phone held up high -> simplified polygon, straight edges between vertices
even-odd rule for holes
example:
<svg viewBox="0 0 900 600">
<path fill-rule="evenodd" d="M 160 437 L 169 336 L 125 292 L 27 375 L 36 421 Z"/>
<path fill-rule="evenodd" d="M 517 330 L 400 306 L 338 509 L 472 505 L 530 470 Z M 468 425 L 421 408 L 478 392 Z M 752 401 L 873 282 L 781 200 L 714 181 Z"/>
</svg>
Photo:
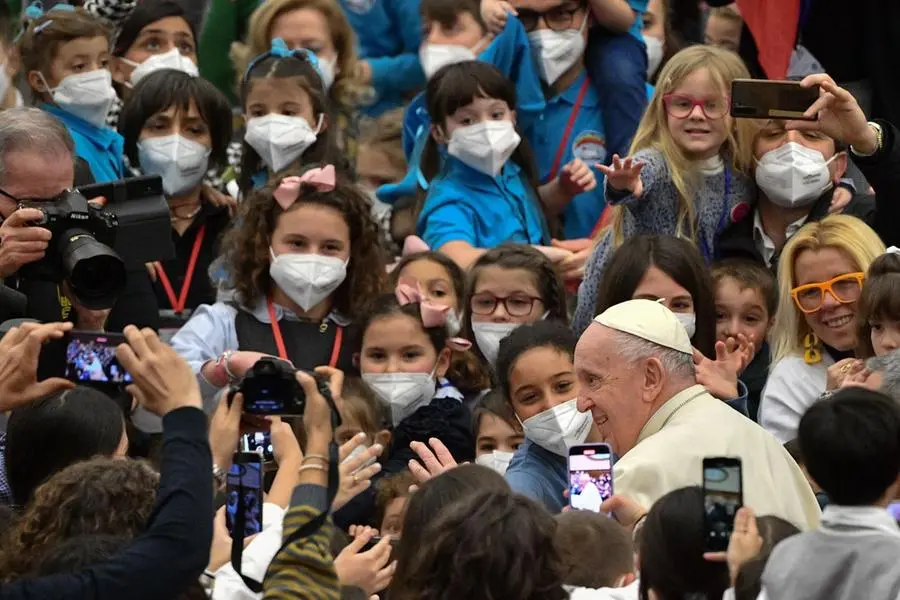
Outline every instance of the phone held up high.
<svg viewBox="0 0 900 600">
<path fill-rule="evenodd" d="M 734 528 L 734 522 L 737 510 L 743 505 L 742 482 L 742 464 L 740 458 L 716 457 L 708 457 L 703 459 L 703 479 L 704 517 L 706 536 L 706 550 L 712 552 L 726 551 Z"/>
<path fill-rule="evenodd" d="M 803 115 L 819 97 L 819 86 L 803 87 L 797 81 L 775 81 L 748 79 L 735 79 L 732 83 L 730 116 L 737 118 L 778 119 L 804 120 L 815 121 L 818 115 L 807 117 Z"/>
<path fill-rule="evenodd" d="M 600 507 L 604 501 L 613 495 L 613 454 L 610 446 L 604 443 L 595 443 L 571 446 L 568 451 L 569 497 L 571 508 L 578 510 L 590 510 L 594 512 L 600 512 Z"/>
<path fill-rule="evenodd" d="M 232 465 L 226 480 L 226 524 L 231 536 L 235 537 L 239 527 L 243 527 L 243 538 L 260 532 L 262 528 L 263 494 L 263 480 L 261 456 L 255 452 L 239 452 L 234 454 Z"/>
</svg>

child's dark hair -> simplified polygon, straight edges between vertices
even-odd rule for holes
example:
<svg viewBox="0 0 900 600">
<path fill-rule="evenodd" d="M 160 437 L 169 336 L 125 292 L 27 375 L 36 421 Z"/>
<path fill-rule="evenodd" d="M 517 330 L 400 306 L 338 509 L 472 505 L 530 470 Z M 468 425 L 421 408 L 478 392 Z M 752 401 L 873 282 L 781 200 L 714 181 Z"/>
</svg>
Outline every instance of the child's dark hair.
<svg viewBox="0 0 900 600">
<path fill-rule="evenodd" d="M 597 589 L 605 587 L 616 587 L 618 578 L 635 572 L 634 547 L 631 533 L 614 520 L 607 516 L 589 511 L 569 511 L 554 516 L 558 525 L 554 543 L 561 557 L 564 567 L 563 583 L 567 585 Z M 590 561 L 585 561 L 584 556 L 592 556 Z"/>
<path fill-rule="evenodd" d="M 26 75 L 31 71 L 39 71 L 47 78 L 53 62 L 56 58 L 60 47 L 67 43 L 80 38 L 104 37 L 108 40 L 110 36 L 110 30 L 102 21 L 79 7 L 73 10 L 50 10 L 38 18 L 30 22 L 18 43 L 23 70 Z"/>
<path fill-rule="evenodd" d="M 149 25 L 165 18 L 180 17 L 184 19 L 191 31 L 195 52 L 199 39 L 196 25 L 187 16 L 182 6 L 174 0 L 154 0 L 150 2 L 139 2 L 119 26 L 112 54 L 119 57 L 124 56 L 136 41 L 143 29 Z"/>
<path fill-rule="evenodd" d="M 721 281 L 726 278 L 733 279 L 738 285 L 741 291 L 750 289 L 759 291 L 763 298 L 768 317 L 773 318 L 777 309 L 778 299 L 777 282 L 771 270 L 760 263 L 744 259 L 728 259 L 717 263 L 712 266 L 711 274 L 714 285 L 718 286 Z"/>
<path fill-rule="evenodd" d="M 409 487 L 416 483 L 412 475 L 407 469 L 403 471 L 386 476 L 378 481 L 376 488 L 376 506 L 374 527 L 380 528 L 383 521 L 389 504 L 394 500 L 400 498 L 407 498 L 410 496 Z"/>
<path fill-rule="evenodd" d="M 526 352 L 532 349 L 546 347 L 554 349 L 567 356 L 574 361 L 574 353 L 578 338 L 565 323 L 553 320 L 545 320 L 523 325 L 517 328 L 500 342 L 496 367 L 496 376 L 503 392 L 508 402 L 510 397 L 510 384 L 509 375 L 517 360 Z"/>
<path fill-rule="evenodd" d="M 437 354 L 447 347 L 449 336 L 446 326 L 425 327 L 421 315 L 421 304 L 414 302 L 401 305 L 393 293 L 379 295 L 369 306 L 362 323 L 362 334 L 364 339 L 367 330 L 374 321 L 384 318 L 399 315 L 404 315 L 413 319 L 420 324 L 428 337 Z"/>
<path fill-rule="evenodd" d="M 376 432 L 386 428 L 389 420 L 384 405 L 377 397 L 370 387 L 357 377 L 347 377 L 344 381 L 342 393 L 343 403 L 340 408 L 342 412 L 346 411 L 352 414 L 352 419 L 359 423 L 363 432 Z"/>
<path fill-rule="evenodd" d="M 483 417 L 487 415 L 492 415 L 501 419 L 517 432 L 523 434 L 523 429 L 515 414 L 503 393 L 501 389 L 492 389 L 480 397 L 473 408 L 473 434 L 477 442 L 478 435 Z"/>
<path fill-rule="evenodd" d="M 812 405 L 801 418 L 798 429 L 798 437 L 807 472 L 835 504 L 847 506 L 864 506 L 874 504 L 900 476 L 900 407 L 897 402 L 885 394 L 860 387 L 850 387 L 842 389 Z"/>
<path fill-rule="evenodd" d="M 467 61 L 443 67 L 429 80 L 426 89 L 426 102 L 428 112 L 435 127 L 445 130 L 447 119 L 459 109 L 469 105 L 477 98 L 495 99 L 504 101 L 512 111 L 516 110 L 517 103 L 515 86 L 495 67 L 483 61 Z M 535 194 L 538 186 L 538 176 L 534 155 L 524 136 L 519 132 L 522 140 L 510 159 L 522 169 Z M 440 157 L 437 144 L 432 135 L 427 141 L 421 161 L 421 170 L 427 180 L 433 179 L 440 170 Z"/>
<path fill-rule="evenodd" d="M 379 231 L 372 218 L 367 197 L 338 171 L 336 186 L 333 191 L 320 191 L 305 183 L 301 188 L 298 199 L 287 211 L 293 210 L 297 207 L 312 204 L 334 209 L 342 215 L 349 228 L 351 247 L 346 279 L 333 294 L 333 305 L 340 313 L 352 319 L 360 318 L 367 300 L 382 291 L 386 274 L 379 239 Z M 231 284 L 236 291 L 238 300 L 246 306 L 251 306 L 272 292 L 273 283 L 269 274 L 271 236 L 281 215 L 286 212 L 274 199 L 273 194 L 284 177 L 301 174 L 309 169 L 285 173 L 271 180 L 267 186 L 254 192 L 241 205 L 237 226 L 229 231 L 223 243 L 225 257 L 230 266 Z"/>
<path fill-rule="evenodd" d="M 486 35 L 487 27 L 481 15 L 480 4 L 479 0 L 422 0 L 420 7 L 423 25 L 429 22 L 436 22 L 446 29 L 453 28 L 461 14 L 469 13 L 482 29 Z M 515 108 L 511 104 L 509 108 Z"/>
<path fill-rule="evenodd" d="M 464 312 L 465 280 L 465 273 L 455 262 L 444 254 L 433 251 L 422 251 L 403 256 L 393 269 L 389 277 L 389 283 L 392 287 L 396 286 L 404 268 L 412 263 L 422 260 L 427 260 L 438 264 L 446 271 L 454 288 L 455 298 L 459 313 Z"/>
<path fill-rule="evenodd" d="M 242 81 L 240 91 L 242 108 L 248 119 L 253 117 L 247 113 L 247 100 L 255 82 L 266 78 L 285 79 L 295 79 L 299 89 L 308 95 L 317 120 L 322 115 L 322 128 L 317 134 L 317 139 L 303 154 L 299 160 L 305 165 L 312 163 L 330 163 L 340 170 L 344 164 L 344 160 L 339 153 L 336 135 L 337 128 L 319 72 L 309 59 L 299 56 L 280 57 L 270 56 L 251 66 Z M 239 184 L 240 190 L 245 194 L 252 189 L 252 176 L 265 167 L 258 153 L 244 140 Z M 314 130 L 318 122 L 314 122 L 309 124 Z"/>
<path fill-rule="evenodd" d="M 858 316 L 859 328 L 857 357 L 862 358 L 869 358 L 876 355 L 871 341 L 872 323 L 886 320 L 900 321 L 900 254 L 886 253 L 879 257 L 870 265 L 858 304 Z"/>
<path fill-rule="evenodd" d="M 143 127 L 153 116 L 174 106 L 184 116 L 188 112 L 191 102 L 195 104 L 200 115 L 209 130 L 212 143 L 209 167 L 215 168 L 227 165 L 227 150 L 232 134 L 232 113 L 227 98 L 212 84 L 203 78 L 191 76 L 178 70 L 164 69 L 144 77 L 131 91 L 120 116 L 118 128 L 125 141 L 125 153 L 132 165 L 139 166 L 139 155 L 137 147 Z"/>
</svg>

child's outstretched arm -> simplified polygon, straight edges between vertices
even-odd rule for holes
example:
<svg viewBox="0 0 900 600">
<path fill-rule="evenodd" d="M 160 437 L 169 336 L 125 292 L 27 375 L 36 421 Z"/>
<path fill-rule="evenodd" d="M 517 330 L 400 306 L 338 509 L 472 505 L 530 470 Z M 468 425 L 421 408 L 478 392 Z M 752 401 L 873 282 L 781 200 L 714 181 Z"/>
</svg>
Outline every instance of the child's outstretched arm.
<svg viewBox="0 0 900 600">
<path fill-rule="evenodd" d="M 621 34 L 627 33 L 633 24 L 636 17 L 634 12 L 626 0 L 589 0 L 589 4 L 593 15 L 597 23 L 614 33 Z"/>
<path fill-rule="evenodd" d="M 637 161 L 630 157 L 622 158 L 614 154 L 611 166 L 597 165 L 597 168 L 606 176 L 606 196 L 607 202 L 613 202 L 629 194 L 638 200 L 642 196 L 643 186 L 640 175 L 645 163 Z"/>
</svg>

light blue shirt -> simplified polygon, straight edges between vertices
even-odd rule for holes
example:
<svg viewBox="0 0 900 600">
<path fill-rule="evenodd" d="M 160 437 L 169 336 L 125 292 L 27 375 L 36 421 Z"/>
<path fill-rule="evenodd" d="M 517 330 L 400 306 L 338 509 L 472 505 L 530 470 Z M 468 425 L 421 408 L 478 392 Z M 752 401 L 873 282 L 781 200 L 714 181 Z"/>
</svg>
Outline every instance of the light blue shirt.
<svg viewBox="0 0 900 600">
<path fill-rule="evenodd" d="M 493 248 L 505 242 L 528 244 L 549 244 L 549 232 L 535 194 L 530 188 L 520 167 L 510 159 L 497 177 L 491 177 L 466 165 L 452 156 L 447 156 L 441 175 L 432 181 L 417 223 L 417 234 L 435 251 L 447 243 L 455 241 L 466 242 L 476 248 Z"/>
<path fill-rule="evenodd" d="M 527 438 L 511 459 L 505 478 L 514 492 L 528 497 L 542 504 L 553 514 L 561 512 L 566 503 L 563 493 L 569 486 L 567 478 L 567 459 L 543 448 Z"/>
<path fill-rule="evenodd" d="M 90 167 L 95 183 L 104 183 L 121 180 L 125 177 L 125 169 L 123 160 L 124 152 L 124 138 L 114 130 L 106 127 L 100 128 L 93 125 L 54 105 L 43 103 L 40 108 L 52 114 L 62 121 L 67 128 L 74 141 L 76 156 L 86 161 Z"/>
</svg>

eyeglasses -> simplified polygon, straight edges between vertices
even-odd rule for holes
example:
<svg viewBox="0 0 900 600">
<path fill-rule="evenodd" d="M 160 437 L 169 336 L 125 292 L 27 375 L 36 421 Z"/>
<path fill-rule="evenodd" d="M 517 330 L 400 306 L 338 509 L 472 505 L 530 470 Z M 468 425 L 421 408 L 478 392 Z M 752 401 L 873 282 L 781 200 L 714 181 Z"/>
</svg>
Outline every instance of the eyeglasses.
<svg viewBox="0 0 900 600">
<path fill-rule="evenodd" d="M 491 294 L 478 294 L 473 296 L 470 303 L 470 307 L 472 314 L 483 316 L 490 316 L 495 312 L 499 304 L 502 304 L 507 314 L 511 316 L 522 317 L 530 314 L 534 306 L 535 302 L 543 302 L 541 298 L 537 297 L 522 295 L 517 295 L 505 297 L 498 297 Z"/>
<path fill-rule="evenodd" d="M 580 5 L 577 6 L 567 5 L 557 7 L 545 12 L 541 12 L 525 9 L 518 9 L 518 17 L 526 32 L 531 32 L 536 29 L 540 20 L 543 20 L 546 26 L 553 31 L 561 31 L 575 28 L 573 25 L 575 19 L 575 15 L 586 8 Z"/>
<path fill-rule="evenodd" d="M 671 116 L 678 119 L 686 119 L 693 113 L 694 107 L 699 106 L 705 117 L 712 120 L 722 118 L 726 115 L 728 108 L 728 98 L 726 97 L 697 99 L 687 95 L 670 93 L 663 96 L 663 103 L 667 113 Z"/>
<path fill-rule="evenodd" d="M 821 309 L 825 301 L 825 293 L 830 294 L 838 303 L 845 304 L 856 301 L 860 296 L 866 273 L 860 272 L 854 272 L 841 275 L 825 282 L 805 284 L 792 289 L 791 294 L 798 308 L 805 314 L 811 314 Z"/>
</svg>

